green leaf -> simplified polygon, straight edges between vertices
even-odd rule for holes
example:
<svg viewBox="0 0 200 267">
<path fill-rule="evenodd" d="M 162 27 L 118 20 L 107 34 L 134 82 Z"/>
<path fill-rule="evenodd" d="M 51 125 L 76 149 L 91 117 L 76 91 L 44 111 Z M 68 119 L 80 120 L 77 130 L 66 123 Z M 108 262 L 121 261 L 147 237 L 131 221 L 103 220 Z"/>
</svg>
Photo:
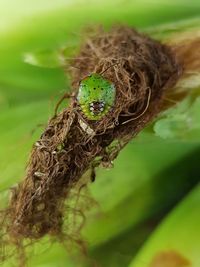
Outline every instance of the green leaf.
<svg viewBox="0 0 200 267">
<path fill-rule="evenodd" d="M 165 139 L 170 139 L 186 141 L 187 140 L 193 142 L 199 142 L 200 138 L 200 108 L 199 110 L 200 104 L 200 97 L 195 98 L 190 96 L 184 100 L 176 105 L 176 107 L 170 109 L 164 112 L 161 116 L 161 118 L 156 121 L 154 125 L 154 130 L 156 135 Z"/>
<path fill-rule="evenodd" d="M 199 206 L 200 198 L 200 186 L 197 186 L 166 218 L 152 235 L 149 239 L 145 244 L 137 256 L 130 265 L 129 267 L 140 267 L 149 266 L 153 267 L 162 266 L 166 267 L 177 266 L 183 267 L 186 266 L 199 267 L 200 265 L 199 250 L 200 252 L 200 210 Z M 174 261 L 178 259 L 184 261 L 188 261 L 188 264 L 182 265 L 181 263 L 178 265 L 172 265 Z M 171 266 L 169 262 L 171 258 Z"/>
<path fill-rule="evenodd" d="M 35 66 L 49 68 L 56 68 L 61 67 L 62 63 L 62 59 L 60 53 L 55 50 L 53 51 L 49 50 L 45 50 L 45 51 L 36 52 L 30 53 L 32 52 L 26 53 L 24 55 L 24 62 Z"/>
<path fill-rule="evenodd" d="M 23 59 L 25 63 L 27 63 L 34 66 L 46 68 L 59 68 L 63 67 L 66 63 L 66 59 L 72 57 L 77 49 L 77 46 L 70 46 L 66 45 L 65 47 L 53 50 L 46 50 L 34 52 L 30 52 L 24 53 Z"/>
</svg>

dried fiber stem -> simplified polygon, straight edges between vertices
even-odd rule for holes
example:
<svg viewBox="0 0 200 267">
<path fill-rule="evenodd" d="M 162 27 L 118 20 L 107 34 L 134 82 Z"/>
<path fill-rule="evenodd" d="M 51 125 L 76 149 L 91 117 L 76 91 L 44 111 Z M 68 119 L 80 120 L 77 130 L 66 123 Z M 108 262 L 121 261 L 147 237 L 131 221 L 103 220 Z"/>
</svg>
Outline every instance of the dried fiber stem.
<svg viewBox="0 0 200 267">
<path fill-rule="evenodd" d="M 102 73 L 103 77 L 113 82 L 116 87 L 117 92 L 115 104 L 110 113 L 101 120 L 97 122 L 88 121 L 83 115 L 79 109 L 76 97 L 72 97 L 70 105 L 49 121 L 48 125 L 39 139 L 34 145 L 28 164 L 25 178 L 13 191 L 7 214 L 5 227 L 10 240 L 22 240 L 26 238 L 36 240 L 47 234 L 60 237 L 63 233 L 65 202 L 69 195 L 70 191 L 77 183 L 88 169 L 97 167 L 100 163 L 107 167 L 116 158 L 120 150 L 162 110 L 164 96 L 176 83 L 182 73 L 182 67 L 171 48 L 156 41 L 127 27 L 117 27 L 106 33 L 101 30 L 83 44 L 78 55 L 68 65 L 72 80 L 73 95 L 76 96 L 80 80 L 91 73 Z M 82 121 L 92 130 L 90 135 L 80 125 Z"/>
</svg>

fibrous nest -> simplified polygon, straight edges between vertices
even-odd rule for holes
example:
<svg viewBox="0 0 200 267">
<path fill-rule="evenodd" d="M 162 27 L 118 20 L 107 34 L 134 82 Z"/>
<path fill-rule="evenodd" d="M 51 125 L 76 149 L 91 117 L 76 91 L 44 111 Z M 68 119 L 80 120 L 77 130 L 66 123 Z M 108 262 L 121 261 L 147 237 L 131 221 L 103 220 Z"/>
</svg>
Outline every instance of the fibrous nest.
<svg viewBox="0 0 200 267">
<path fill-rule="evenodd" d="M 61 239 L 64 234 L 64 214 L 66 205 L 70 192 L 76 185 L 86 171 L 90 168 L 94 169 L 100 164 L 108 167 L 117 156 L 120 150 L 162 110 L 164 97 L 167 91 L 175 85 L 182 72 L 182 66 L 178 62 L 171 48 L 154 40 L 127 27 L 116 27 L 108 32 L 99 31 L 84 42 L 77 57 L 67 62 L 72 81 L 72 96 L 69 106 L 51 119 L 38 141 L 33 145 L 24 180 L 12 190 L 12 195 L 6 213 L 3 228 L 6 233 L 5 242 L 14 243 L 21 248 L 24 240 L 34 240 L 39 239 L 45 235 L 55 236 Z M 116 100 L 112 109 L 104 118 L 96 122 L 88 121 L 82 113 L 76 100 L 76 96 L 80 80 L 92 73 L 102 73 L 103 77 L 111 81 L 115 86 L 117 91 Z M 79 209 L 74 212 L 81 212 Z"/>
</svg>

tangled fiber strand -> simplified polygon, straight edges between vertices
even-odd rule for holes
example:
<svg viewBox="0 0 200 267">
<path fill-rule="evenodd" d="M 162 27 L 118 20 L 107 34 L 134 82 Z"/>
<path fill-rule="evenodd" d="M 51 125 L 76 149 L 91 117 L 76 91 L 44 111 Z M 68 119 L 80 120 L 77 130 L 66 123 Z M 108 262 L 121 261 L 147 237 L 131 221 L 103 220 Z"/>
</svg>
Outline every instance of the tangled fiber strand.
<svg viewBox="0 0 200 267">
<path fill-rule="evenodd" d="M 157 115 L 162 108 L 162 102 L 166 92 L 175 85 L 181 74 L 182 68 L 170 48 L 128 27 L 117 27 L 106 33 L 101 30 L 83 44 L 77 57 L 68 62 L 68 69 L 71 73 L 73 94 L 70 105 L 50 120 L 39 140 L 34 144 L 27 167 L 26 175 L 23 181 L 13 189 L 2 230 L 7 234 L 6 242 L 11 243 L 22 249 L 24 240 L 37 240 L 47 234 L 55 236 L 63 243 L 63 237 L 72 238 L 64 232 L 64 217 L 67 217 L 66 206 L 71 189 L 75 187 L 82 176 L 88 169 L 97 167 L 100 163 L 106 166 L 110 165 L 124 146 Z M 117 92 L 115 104 L 109 114 L 101 120 L 97 122 L 88 121 L 80 111 L 76 98 L 78 86 L 81 79 L 93 72 L 100 73 L 115 85 Z M 91 129 L 91 133 L 83 129 L 82 122 Z M 76 233 L 75 241 L 80 241 Z M 81 212 L 80 209 L 73 212 Z"/>
<path fill-rule="evenodd" d="M 175 56 L 170 48 L 157 42 L 146 36 L 139 33 L 133 29 L 125 27 L 117 27 L 108 33 L 99 32 L 96 36 L 86 41 L 76 59 L 70 65 L 74 67 L 69 68 L 72 78 L 72 86 L 77 90 L 80 80 L 92 73 L 102 73 L 105 78 L 113 82 L 117 89 L 117 97 L 113 111 L 111 116 L 106 118 L 98 123 L 96 127 L 102 130 L 102 128 L 107 129 L 110 127 L 114 128 L 115 138 L 122 137 L 128 135 L 130 138 L 143 128 L 146 123 L 160 111 L 164 94 L 166 90 L 173 87 L 180 76 L 182 72 L 182 67 L 177 61 Z M 113 120 L 117 127 L 113 127 Z"/>
</svg>

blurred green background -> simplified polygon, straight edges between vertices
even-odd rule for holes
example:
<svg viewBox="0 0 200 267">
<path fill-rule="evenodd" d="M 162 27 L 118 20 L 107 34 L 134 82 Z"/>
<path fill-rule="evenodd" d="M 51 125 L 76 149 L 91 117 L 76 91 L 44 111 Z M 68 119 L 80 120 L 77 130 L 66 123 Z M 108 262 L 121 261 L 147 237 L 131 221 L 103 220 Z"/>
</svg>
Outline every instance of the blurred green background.
<svg viewBox="0 0 200 267">
<path fill-rule="evenodd" d="M 200 152 L 200 99 L 197 93 L 195 98 L 190 96 L 163 114 L 158 118 L 123 150 L 114 164 L 114 168 L 110 170 L 98 169 L 96 182 L 89 185 L 90 195 L 98 202 L 98 206 L 91 208 L 87 213 L 87 222 L 82 234 L 88 243 L 90 258 L 103 267 L 200 267 L 200 210 L 199 206 L 200 196 L 199 180 L 200 172 L 199 164 Z M 37 125 L 46 124 L 52 113 L 56 102 L 70 87 L 68 75 L 61 69 L 57 51 L 62 48 L 66 48 L 66 54 L 72 50 L 78 48 L 82 35 L 82 29 L 87 26 L 101 24 L 108 27 L 114 24 L 126 24 L 147 32 L 159 39 L 176 35 L 193 27 L 200 30 L 200 0 L 194 0 L 145 0 L 77 1 L 60 0 L 54 1 L 40 0 L 0 0 L 0 162 L 0 179 L 1 201 L 2 206 L 7 196 L 7 189 L 23 178 L 25 166 L 32 144 L 39 136 L 43 128 Z M 31 250 L 29 262 L 29 266 L 46 267 L 85 267 L 91 263 L 85 257 L 73 256 L 69 253 L 59 244 L 50 244 L 48 239 L 44 239 Z M 154 264 L 156 257 L 164 251 L 168 252 L 172 251 L 177 257 L 187 259 L 189 265 L 172 265 L 170 256 L 158 265 Z M 3 266 L 12 266 L 13 262 L 8 262 Z M 194 89 L 200 89 L 197 82 Z"/>
</svg>

